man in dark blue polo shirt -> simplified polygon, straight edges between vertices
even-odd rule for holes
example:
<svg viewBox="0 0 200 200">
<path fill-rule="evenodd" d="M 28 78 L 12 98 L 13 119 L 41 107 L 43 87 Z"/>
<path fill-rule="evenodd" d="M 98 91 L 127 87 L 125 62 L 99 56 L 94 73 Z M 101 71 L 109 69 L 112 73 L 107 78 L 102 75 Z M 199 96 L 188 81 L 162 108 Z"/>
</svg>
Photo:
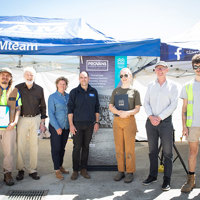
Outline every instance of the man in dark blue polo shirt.
<svg viewBox="0 0 200 200">
<path fill-rule="evenodd" d="M 79 86 L 71 90 L 69 95 L 68 108 L 68 117 L 69 119 L 70 131 L 73 135 L 73 151 L 72 155 L 73 161 L 73 173 L 71 177 L 72 180 L 76 180 L 78 177 L 78 172 L 80 168 L 80 174 L 85 178 L 91 178 L 87 172 L 87 164 L 89 152 L 89 144 L 92 138 L 93 131 L 97 132 L 99 128 L 99 102 L 97 90 L 89 85 L 89 77 L 88 72 L 82 71 L 79 76 L 79 82 L 80 82 Z"/>
</svg>

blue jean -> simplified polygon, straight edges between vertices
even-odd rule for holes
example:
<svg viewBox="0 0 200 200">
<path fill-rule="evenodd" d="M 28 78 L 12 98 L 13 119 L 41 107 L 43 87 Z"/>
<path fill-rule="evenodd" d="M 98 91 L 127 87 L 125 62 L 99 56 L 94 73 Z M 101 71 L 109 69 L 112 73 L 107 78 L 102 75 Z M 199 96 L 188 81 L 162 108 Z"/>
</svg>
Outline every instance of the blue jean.
<svg viewBox="0 0 200 200">
<path fill-rule="evenodd" d="M 51 134 L 50 140 L 51 144 L 51 153 L 54 166 L 54 170 L 58 170 L 62 166 L 65 152 L 65 148 L 68 138 L 69 133 L 69 129 L 62 129 L 62 134 L 60 135 L 58 135 L 54 127 L 50 124 L 49 125 L 49 130 Z"/>
<path fill-rule="evenodd" d="M 146 126 L 147 135 L 149 148 L 150 169 L 149 175 L 157 178 L 158 172 L 158 156 L 159 152 L 158 145 L 158 140 L 160 137 L 161 141 L 164 159 L 164 177 L 169 179 L 171 178 L 173 162 L 173 155 L 172 151 L 173 143 L 173 129 L 172 120 L 171 116 L 164 120 L 157 126 L 153 126 L 150 121 L 151 120 L 147 119 Z"/>
</svg>

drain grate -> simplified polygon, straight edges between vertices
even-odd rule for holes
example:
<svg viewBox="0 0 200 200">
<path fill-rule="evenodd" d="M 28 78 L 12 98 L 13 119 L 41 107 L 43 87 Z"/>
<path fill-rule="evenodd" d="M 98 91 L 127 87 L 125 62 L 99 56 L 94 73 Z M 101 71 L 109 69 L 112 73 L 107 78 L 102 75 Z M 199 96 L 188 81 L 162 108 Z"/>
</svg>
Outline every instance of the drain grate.
<svg viewBox="0 0 200 200">
<path fill-rule="evenodd" d="M 23 200 L 39 200 L 44 199 L 44 196 L 46 196 L 48 192 L 48 190 L 11 190 L 9 191 L 8 191 L 7 195 L 9 200 L 20 200 L 18 199 Z"/>
</svg>

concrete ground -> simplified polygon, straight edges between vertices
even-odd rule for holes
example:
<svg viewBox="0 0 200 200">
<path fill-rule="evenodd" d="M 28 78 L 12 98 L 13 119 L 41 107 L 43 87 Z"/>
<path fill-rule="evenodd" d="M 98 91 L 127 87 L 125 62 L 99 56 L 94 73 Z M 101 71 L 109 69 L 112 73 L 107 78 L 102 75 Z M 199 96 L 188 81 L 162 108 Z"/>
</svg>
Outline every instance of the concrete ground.
<svg viewBox="0 0 200 200">
<path fill-rule="evenodd" d="M 87 180 L 80 176 L 76 181 L 72 181 L 70 178 L 72 171 L 72 161 L 71 157 L 72 147 L 72 141 L 68 141 L 65 157 L 64 167 L 70 170 L 70 175 L 66 175 L 64 180 L 60 181 L 55 178 L 51 157 L 49 139 L 39 140 L 39 154 L 38 171 L 41 176 L 41 179 L 37 181 L 30 178 L 26 172 L 24 180 L 19 182 L 15 181 L 15 185 L 11 187 L 5 185 L 3 181 L 3 174 L 0 175 L 0 200 L 9 199 L 6 195 L 9 190 L 48 190 L 48 194 L 44 199 L 51 199 L 84 200 L 88 199 L 89 200 L 93 199 L 98 200 L 108 200 L 112 199 L 116 200 L 120 199 L 125 200 L 150 200 L 154 199 L 159 200 L 166 200 L 171 199 L 175 200 L 182 199 L 200 199 L 200 179 L 197 177 L 196 183 L 196 188 L 188 194 L 183 194 L 179 191 L 186 178 L 186 174 L 179 159 L 174 162 L 173 173 L 171 183 L 171 190 L 164 192 L 161 189 L 163 173 L 159 173 L 157 182 L 147 186 L 142 186 L 142 181 L 147 177 L 149 168 L 148 151 L 147 142 L 136 142 L 136 162 L 137 170 L 134 176 L 134 181 L 128 185 L 122 181 L 118 182 L 113 181 L 113 178 L 116 172 L 112 171 L 93 171 L 89 172 L 91 176 L 91 180 Z M 176 145 L 184 160 L 187 167 L 188 148 L 186 142 L 177 142 Z M 2 150 L 0 147 L 0 166 L 2 170 Z M 197 175 L 200 178 L 200 171 L 199 162 L 198 160 Z M 13 174 L 14 178 L 17 173 L 16 169 Z M 28 161 L 28 155 L 26 160 Z"/>
</svg>

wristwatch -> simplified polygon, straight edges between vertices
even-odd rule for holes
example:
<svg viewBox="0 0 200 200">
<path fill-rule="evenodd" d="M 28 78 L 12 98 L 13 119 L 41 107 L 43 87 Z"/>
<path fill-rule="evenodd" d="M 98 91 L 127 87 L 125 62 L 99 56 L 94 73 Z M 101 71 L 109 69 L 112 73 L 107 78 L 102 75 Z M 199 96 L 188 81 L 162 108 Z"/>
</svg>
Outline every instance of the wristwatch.
<svg viewBox="0 0 200 200">
<path fill-rule="evenodd" d="M 94 124 L 96 124 L 96 123 L 100 125 L 100 122 L 99 121 L 95 121 Z"/>
</svg>

